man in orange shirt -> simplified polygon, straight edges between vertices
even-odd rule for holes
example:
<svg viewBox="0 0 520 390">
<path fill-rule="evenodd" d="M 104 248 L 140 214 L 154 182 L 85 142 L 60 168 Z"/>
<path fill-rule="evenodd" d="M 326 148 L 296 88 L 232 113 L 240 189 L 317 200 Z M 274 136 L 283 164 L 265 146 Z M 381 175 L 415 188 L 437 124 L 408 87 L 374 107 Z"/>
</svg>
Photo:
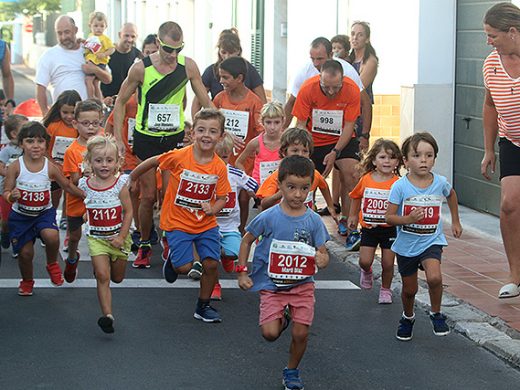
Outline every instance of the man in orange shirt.
<svg viewBox="0 0 520 390">
<path fill-rule="evenodd" d="M 170 177 L 164 198 L 162 211 L 160 217 L 160 228 L 165 232 L 170 248 L 169 258 L 164 262 L 163 275 L 167 282 L 172 283 L 177 279 L 178 274 L 187 274 L 191 269 L 194 258 L 193 245 L 202 261 L 203 271 L 200 281 L 199 297 L 194 317 L 205 322 L 221 322 L 221 318 L 217 311 L 208 304 L 217 279 L 217 267 L 220 256 L 220 237 L 216 216 L 226 203 L 226 196 L 232 190 L 228 180 L 226 164 L 216 155 L 215 150 L 218 142 L 223 138 L 225 118 L 222 113 L 214 109 L 204 109 L 195 115 L 192 131 L 193 144 L 184 148 L 170 151 L 158 156 L 150 157 L 138 166 L 130 175 L 133 187 L 138 177 L 149 170 L 160 168 L 163 172 L 169 171 Z"/>
<path fill-rule="evenodd" d="M 359 141 L 355 138 L 354 125 L 356 120 L 360 113 L 360 94 L 359 87 L 351 80 L 343 76 L 343 69 L 340 63 L 334 60 L 328 60 L 322 66 L 320 74 L 309 79 L 303 84 L 298 94 L 292 114 L 297 118 L 297 127 L 304 128 L 311 132 L 315 147 L 314 151 L 311 157 L 318 171 L 326 177 L 335 165 L 339 169 L 341 181 L 347 191 L 341 194 L 341 218 L 345 224 L 349 214 L 350 201 L 348 194 L 354 187 L 358 179 L 356 171 L 356 165 L 359 160 Z"/>
</svg>

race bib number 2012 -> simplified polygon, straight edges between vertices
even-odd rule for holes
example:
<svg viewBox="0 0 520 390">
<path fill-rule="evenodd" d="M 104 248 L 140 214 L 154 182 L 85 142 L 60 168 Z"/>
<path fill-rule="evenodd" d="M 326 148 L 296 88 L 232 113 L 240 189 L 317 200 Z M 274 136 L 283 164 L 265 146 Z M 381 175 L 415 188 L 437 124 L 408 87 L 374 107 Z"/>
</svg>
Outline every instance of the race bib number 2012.
<svg viewBox="0 0 520 390">
<path fill-rule="evenodd" d="M 312 276 L 317 272 L 317 268 L 315 264 L 315 248 L 312 247 L 302 242 L 289 241 L 285 241 L 273 239 L 271 243 L 269 255 L 268 275 L 277 286 L 281 287 L 290 285 Z"/>
</svg>

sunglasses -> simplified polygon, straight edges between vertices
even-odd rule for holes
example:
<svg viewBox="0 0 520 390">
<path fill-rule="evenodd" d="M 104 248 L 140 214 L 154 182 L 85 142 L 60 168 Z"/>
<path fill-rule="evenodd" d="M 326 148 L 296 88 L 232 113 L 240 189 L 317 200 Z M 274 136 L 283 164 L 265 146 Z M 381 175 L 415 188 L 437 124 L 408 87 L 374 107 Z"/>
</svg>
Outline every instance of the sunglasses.
<svg viewBox="0 0 520 390">
<path fill-rule="evenodd" d="M 174 52 L 175 51 L 178 55 L 179 51 L 180 53 L 184 47 L 184 41 L 180 46 L 176 47 L 171 46 L 164 43 L 158 38 L 158 39 L 160 46 L 165 52 L 170 54 Z"/>
</svg>

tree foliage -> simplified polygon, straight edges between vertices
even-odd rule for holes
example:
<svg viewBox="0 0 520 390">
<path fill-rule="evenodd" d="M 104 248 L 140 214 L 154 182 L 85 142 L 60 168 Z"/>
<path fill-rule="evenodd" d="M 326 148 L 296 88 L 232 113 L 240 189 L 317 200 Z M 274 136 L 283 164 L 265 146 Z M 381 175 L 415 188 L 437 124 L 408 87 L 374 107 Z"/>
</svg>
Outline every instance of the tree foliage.
<svg viewBox="0 0 520 390">
<path fill-rule="evenodd" d="M 11 20 L 15 19 L 17 14 L 22 14 L 30 16 L 43 13 L 44 12 L 59 11 L 61 7 L 61 0 L 19 0 L 18 2 L 10 3 L 0 3 L 0 20 Z"/>
</svg>

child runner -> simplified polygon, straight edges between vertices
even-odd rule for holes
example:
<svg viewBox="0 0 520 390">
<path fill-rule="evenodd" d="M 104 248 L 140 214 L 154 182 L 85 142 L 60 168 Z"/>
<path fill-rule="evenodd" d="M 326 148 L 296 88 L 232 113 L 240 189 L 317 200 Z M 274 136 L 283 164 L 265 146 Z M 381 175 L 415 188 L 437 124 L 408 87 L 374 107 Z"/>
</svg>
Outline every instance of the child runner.
<svg viewBox="0 0 520 390">
<path fill-rule="evenodd" d="M 242 57 L 230 57 L 220 63 L 219 68 L 219 73 L 220 81 L 225 90 L 216 95 L 213 102 L 216 108 L 220 108 L 226 118 L 225 127 L 226 131 L 235 136 L 235 147 L 229 161 L 230 165 L 234 165 L 238 156 L 252 139 L 258 136 L 263 130 L 259 117 L 263 104 L 259 97 L 245 86 L 244 82 L 247 72 L 247 63 Z M 249 196 L 246 191 L 241 191 L 239 195 L 240 217 L 240 231 L 242 232 L 248 218 L 249 212 Z M 250 158 L 243 163 L 244 170 L 248 175 L 252 174 L 254 159 L 252 155 Z"/>
<path fill-rule="evenodd" d="M 281 203 L 261 213 L 248 225 L 240 247 L 239 259 L 236 270 L 239 274 L 238 283 L 241 289 L 246 290 L 260 291 L 260 317 L 259 322 L 263 337 L 269 341 L 275 341 L 288 326 L 291 318 L 293 320 L 292 339 L 287 366 L 283 370 L 283 383 L 286 389 L 303 389 L 303 384 L 300 378 L 298 367 L 306 349 L 309 331 L 314 315 L 314 281 L 313 276 L 317 269 L 327 267 L 329 259 L 325 244 L 330 238 L 325 226 L 319 215 L 310 210 L 305 203 L 315 172 L 313 163 L 309 158 L 301 156 L 291 156 L 281 160 L 278 178 L 283 197 Z M 253 242 L 262 236 L 254 251 L 252 274 L 248 275 L 247 262 Z"/>
<path fill-rule="evenodd" d="M 260 184 L 277 169 L 280 158 L 279 153 L 281 136 L 284 129 L 283 126 L 285 119 L 283 107 L 279 102 L 271 102 L 264 105 L 260 113 L 261 122 L 264 127 L 265 131 L 248 143 L 245 148 L 236 161 L 236 167 L 245 171 L 245 162 L 252 156 L 254 156 L 254 166 L 251 176 Z"/>
<path fill-rule="evenodd" d="M 47 268 L 52 284 L 59 286 L 63 284 L 63 278 L 58 261 L 59 239 L 58 228 L 56 224 L 56 210 L 52 205 L 50 195 L 51 180 L 56 180 L 64 190 L 79 197 L 84 196 L 83 192 L 67 181 L 59 169 L 45 156 L 50 138 L 45 129 L 39 122 L 28 122 L 21 129 L 18 135 L 18 143 L 23 150 L 23 155 L 11 164 L 8 168 L 3 195 L 5 200 L 12 204 L 12 210 L 9 216 L 9 229 L 11 243 L 15 252 L 19 254 L 18 259 L 22 279 L 17 293 L 22 296 L 32 296 L 34 285 L 33 272 L 34 240 L 39 237 L 46 245 Z"/>
<path fill-rule="evenodd" d="M 285 131 L 281 138 L 281 145 L 279 151 L 280 158 L 282 158 L 294 155 L 298 155 L 309 158 L 313 151 L 313 142 L 312 137 L 308 131 L 298 128 L 290 128 Z M 279 188 L 278 171 L 275 171 L 266 179 L 257 192 L 257 197 L 261 199 L 261 207 L 264 210 L 278 203 L 282 198 L 282 193 Z M 332 200 L 328 185 L 319 172 L 315 171 L 313 177 L 313 181 L 305 203 L 309 208 L 314 209 L 313 200 L 313 195 L 316 188 L 320 188 L 327 205 L 330 210 L 330 214 L 337 222 L 337 215 L 332 204 Z"/>
<path fill-rule="evenodd" d="M 87 212 L 87 233 L 89 250 L 97 283 L 97 294 L 103 316 L 99 318 L 98 324 L 105 333 L 114 333 L 112 309 L 112 299 L 110 287 L 110 282 L 120 283 L 124 280 L 126 266 L 131 244 L 129 230 L 132 219 L 132 207 L 127 183 L 128 175 L 118 175 L 121 161 L 115 139 L 110 136 L 94 136 L 88 140 L 84 163 L 92 170 L 92 176 L 80 178 L 78 187 L 86 193 L 85 203 Z"/>
<path fill-rule="evenodd" d="M 89 139 L 99 133 L 102 115 L 102 108 L 98 103 L 92 100 L 86 100 L 77 103 L 74 113 L 73 125 L 78 132 L 79 136 L 68 148 L 65 153 L 63 167 L 63 171 L 73 184 L 77 185 L 80 179 L 84 174 L 87 175 L 90 169 L 86 171 L 83 162 L 84 154 L 87 150 L 86 146 Z M 67 225 L 67 230 L 69 237 L 67 248 L 68 255 L 64 272 L 64 278 L 68 283 L 72 283 L 76 277 L 79 258 L 78 244 L 82 234 L 81 229 L 84 222 L 85 206 L 82 199 L 74 196 L 67 196 L 66 201 Z"/>
<path fill-rule="evenodd" d="M 169 260 L 164 262 L 163 273 L 167 282 L 173 283 L 179 274 L 187 274 L 191 269 L 193 258 L 193 246 L 202 260 L 203 271 L 200 281 L 200 291 L 194 317 L 205 322 L 221 322 L 221 318 L 217 311 L 210 306 L 210 297 L 217 279 L 217 267 L 220 256 L 220 239 L 216 216 L 226 203 L 226 197 L 231 190 L 227 175 L 226 165 L 215 153 L 215 148 L 224 135 L 224 114 L 214 109 L 204 109 L 195 114 L 192 132 L 193 144 L 184 148 L 167 152 L 159 156 L 151 157 L 143 162 L 131 173 L 132 185 L 139 176 L 151 169 L 159 168 L 163 171 L 169 171 L 170 177 L 164 199 L 164 205 L 160 217 L 160 227 L 166 234 L 170 249 Z"/>
<path fill-rule="evenodd" d="M 13 114 L 7 118 L 4 123 L 4 128 L 5 134 L 9 142 L 0 152 L 0 193 L 3 193 L 4 181 L 7 172 L 7 168 L 10 164 L 18 159 L 22 154 L 23 150 L 18 144 L 18 139 L 17 139 L 20 128 L 28 121 L 28 118 L 22 115 Z M 11 211 L 11 204 L 6 201 L 3 197 L 0 197 L 1 221 L 1 245 L 3 249 L 8 249 L 10 245 L 8 222 L 8 218 Z M 12 250 L 12 254 L 15 258 L 19 255 Z"/>
<path fill-rule="evenodd" d="M 234 271 L 235 265 L 235 261 L 238 257 L 239 249 L 242 236 L 239 230 L 240 220 L 240 213 L 238 205 L 238 197 L 239 191 L 243 189 L 248 192 L 253 197 L 258 188 L 258 183 L 252 178 L 239 169 L 232 166 L 228 163 L 230 155 L 233 153 L 233 139 L 231 135 L 226 133 L 223 139 L 217 144 L 216 153 L 227 165 L 228 178 L 232 189 L 226 199 L 226 203 L 222 210 L 217 214 L 217 222 L 220 230 L 221 258 L 222 268 L 229 273 Z M 218 280 L 211 296 L 211 300 L 220 300 L 222 299 L 220 282 L 219 284 Z"/>
<path fill-rule="evenodd" d="M 426 274 L 431 304 L 430 318 L 432 322 L 434 335 L 444 336 L 451 332 L 441 311 L 442 288 L 441 258 L 443 246 L 447 245 L 442 226 L 440 215 L 443 197 L 446 197 L 451 216 L 451 228 L 453 235 L 457 238 L 461 236 L 462 228 L 459 220 L 457 196 L 446 178 L 431 172 L 438 153 L 438 145 L 431 133 L 421 132 L 408 137 L 402 144 L 402 153 L 405 165 L 408 170 L 407 174 L 394 183 L 390 191 L 386 222 L 398 226 L 397 237 L 391 248 L 396 253 L 398 267 L 402 280 L 402 299 L 404 311 L 400 320 L 396 336 L 400 340 L 405 341 L 412 340 L 415 317 L 414 302 L 418 287 L 417 270 L 422 268 Z"/>
<path fill-rule="evenodd" d="M 359 264 L 361 269 L 360 284 L 363 289 L 371 289 L 373 284 L 372 264 L 374 260 L 375 252 L 378 245 L 382 248 L 382 284 L 379 295 L 379 304 L 392 304 L 392 292 L 390 288 L 393 277 L 395 255 L 390 248 L 396 237 L 396 228 L 385 223 L 385 216 L 388 204 L 388 197 L 392 184 L 399 179 L 398 173 L 402 163 L 401 149 L 392 141 L 381 138 L 375 142 L 362 161 L 361 166 L 363 176 L 350 194 L 351 201 L 350 214 L 348 221 L 348 228 L 355 231 L 360 220 L 362 225 L 361 236 L 361 245 L 359 255 Z"/>
<path fill-rule="evenodd" d="M 74 118 L 74 109 L 77 102 L 82 101 L 78 92 L 74 90 L 67 90 L 61 93 L 42 120 L 42 122 L 51 138 L 50 139 L 48 154 L 54 163 L 63 171 L 63 163 L 65 152 L 70 145 L 78 136 L 78 132 L 74 127 L 72 122 Z M 63 191 L 57 186 L 56 182 L 51 182 L 51 192 L 53 207 L 58 208 L 60 199 Z M 67 228 L 65 207 L 63 207 L 62 215 L 60 221 L 59 227 L 63 230 Z"/>
<path fill-rule="evenodd" d="M 108 24 L 106 16 L 104 13 L 95 11 L 89 15 L 89 26 L 91 33 L 84 43 L 85 49 L 85 59 L 87 62 L 91 62 L 102 69 L 106 69 L 108 63 L 111 55 L 115 52 L 115 46 L 108 36 L 104 34 Z M 96 78 L 94 74 L 87 74 L 85 77 L 85 81 L 89 98 L 96 98 L 102 101 L 103 97 L 100 86 L 100 80 Z"/>
</svg>

